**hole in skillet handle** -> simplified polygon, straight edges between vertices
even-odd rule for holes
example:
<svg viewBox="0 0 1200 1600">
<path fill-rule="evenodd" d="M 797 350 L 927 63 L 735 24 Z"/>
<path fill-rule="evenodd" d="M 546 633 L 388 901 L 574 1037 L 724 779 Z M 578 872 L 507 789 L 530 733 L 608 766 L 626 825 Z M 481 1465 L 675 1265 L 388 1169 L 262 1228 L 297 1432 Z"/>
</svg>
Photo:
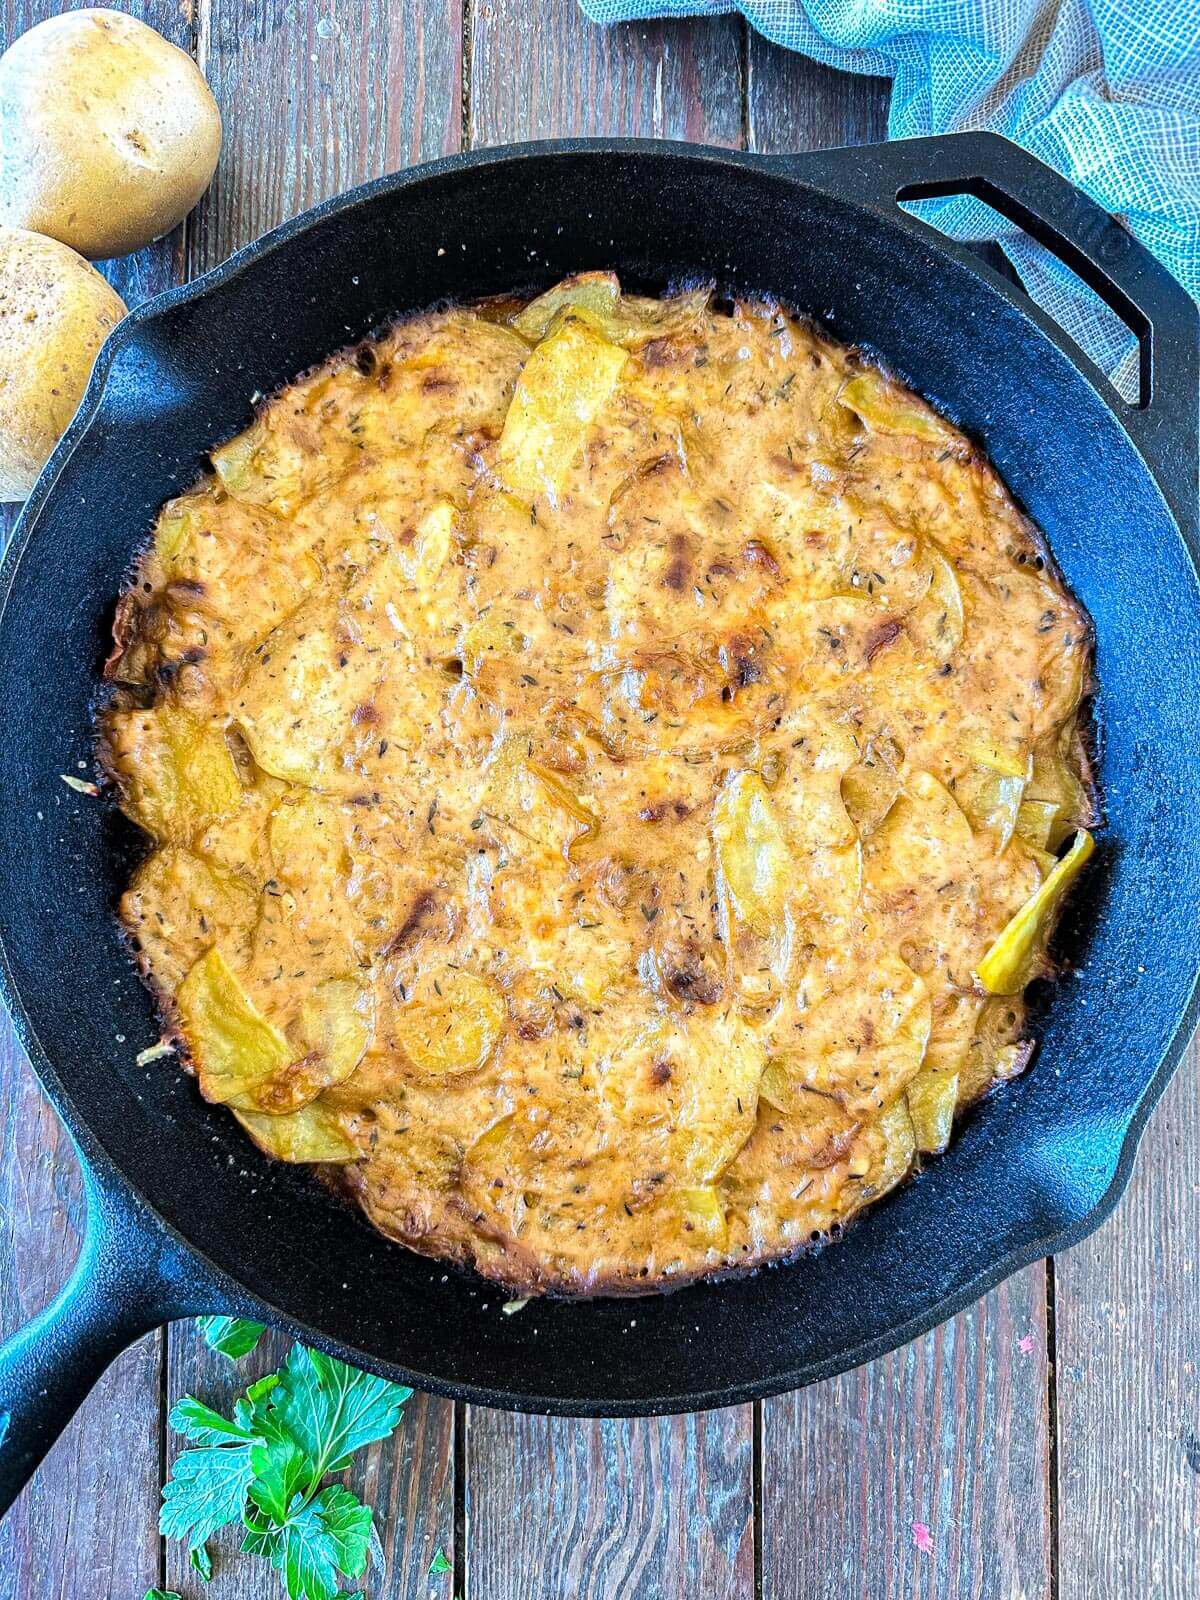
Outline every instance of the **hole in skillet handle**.
<svg viewBox="0 0 1200 1600">
<path fill-rule="evenodd" d="M 952 237 L 962 237 L 962 213 L 952 211 L 957 204 L 969 205 L 973 228 L 969 248 L 985 263 L 1027 295 L 1032 303 L 1039 304 L 1061 321 L 1063 329 L 1107 375 L 1112 397 L 1124 406 L 1144 409 L 1150 345 L 1149 330 L 1138 316 L 1118 313 L 1073 270 L 1067 279 L 1053 279 L 1046 265 L 1046 254 L 1024 231 L 1014 234 L 1011 218 L 983 196 L 987 185 L 979 184 L 976 192 L 940 196 L 928 194 L 924 185 L 914 185 L 900 191 L 896 199 L 901 209 Z M 922 191 L 910 197 L 910 188 Z"/>
<path fill-rule="evenodd" d="M 982 200 L 1048 250 L 1102 300 L 1138 340 L 1140 391 L 1137 405 L 1112 404 L 1113 385 L 1067 333 L 1009 283 L 989 271 L 998 291 L 1021 301 L 1023 308 L 1102 396 L 1146 462 L 1185 538 L 1195 550 L 1200 533 L 1200 494 L 1196 466 L 1200 442 L 1200 313 L 1188 294 L 1153 255 L 1114 218 L 1062 176 L 1010 140 L 990 132 L 974 131 L 782 158 L 780 162 L 799 178 L 824 182 L 847 199 L 879 209 L 983 272 L 968 246 L 957 244 L 903 208 L 908 203 L 965 195 Z"/>
</svg>

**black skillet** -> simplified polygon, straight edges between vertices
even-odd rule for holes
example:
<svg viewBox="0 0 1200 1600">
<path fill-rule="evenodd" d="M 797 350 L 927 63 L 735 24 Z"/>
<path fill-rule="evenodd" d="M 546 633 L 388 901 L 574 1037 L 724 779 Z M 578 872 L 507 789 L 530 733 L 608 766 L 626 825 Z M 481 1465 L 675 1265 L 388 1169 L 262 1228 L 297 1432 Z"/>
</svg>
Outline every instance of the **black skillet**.
<svg viewBox="0 0 1200 1600">
<path fill-rule="evenodd" d="M 0 1510 L 11 1500 L 102 1369 L 126 1343 L 166 1319 L 219 1310 L 260 1317 L 349 1360 L 429 1390 L 491 1405 L 563 1414 L 656 1414 L 746 1401 L 842 1371 L 914 1337 L 1028 1261 L 1082 1237 L 1107 1215 L 1127 1179 L 1140 1129 L 1193 1027 L 1200 948 L 1200 629 L 1197 577 L 1197 316 L 1188 298 L 1128 233 L 1057 176 L 1002 139 L 970 135 L 781 158 L 649 143 L 563 143 L 468 155 L 371 183 L 273 232 L 206 278 L 137 310 L 109 339 L 81 412 L 22 515 L 0 582 L 0 910 L 4 996 L 43 1085 L 78 1142 L 91 1215 L 81 1263 L 58 1300 L 0 1352 L 0 1412 L 9 1416 L 0 1458 Z M 836 1248 L 751 1278 L 634 1302 L 538 1303 L 505 1317 L 497 1290 L 388 1244 L 301 1171 L 267 1163 L 170 1061 L 134 1062 L 159 1037 L 155 1014 L 117 939 L 111 909 L 137 846 L 109 809 L 61 783 L 90 756 L 89 717 L 119 581 L 161 502 L 194 479 L 210 446 L 248 423 L 252 400 L 399 311 L 549 282 L 571 271 L 605 266 L 648 288 L 694 272 L 774 294 L 878 352 L 983 443 L 1010 486 L 1047 533 L 1068 580 L 1096 620 L 1101 774 L 1108 812 L 1097 863 L 1071 910 L 1064 944 L 1079 966 L 1046 1008 L 1035 1067 L 969 1117 L 948 1154 L 856 1224 Z M 1128 407 L 1071 342 L 1010 283 L 900 209 L 896 200 L 967 192 L 980 196 L 1060 255 L 1125 319 L 1141 341 L 1144 405 Z"/>
</svg>

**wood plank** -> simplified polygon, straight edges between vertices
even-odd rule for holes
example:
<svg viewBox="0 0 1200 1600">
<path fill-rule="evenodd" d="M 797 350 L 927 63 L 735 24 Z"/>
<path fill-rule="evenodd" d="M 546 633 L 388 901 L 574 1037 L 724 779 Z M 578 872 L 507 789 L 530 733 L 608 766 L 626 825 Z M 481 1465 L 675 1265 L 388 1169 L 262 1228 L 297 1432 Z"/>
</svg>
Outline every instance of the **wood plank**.
<svg viewBox="0 0 1200 1600">
<path fill-rule="evenodd" d="M 754 1594 L 751 1407 L 659 1419 L 580 1421 L 520 1416 L 471 1407 L 465 1432 L 467 1596 L 511 1600 L 592 1600 L 619 1596 L 624 1600 L 741 1600 Z"/>
<path fill-rule="evenodd" d="M 1150 1121 L 1126 1195 L 1104 1229 L 1053 1263 L 1057 1364 L 1059 1548 L 1058 1593 L 1060 1600 L 1124 1600 L 1143 1595 L 1159 1600 L 1193 1600 L 1200 1591 L 1200 1246 L 1200 1053 L 1194 1040 L 1191 1053 Z"/>
<path fill-rule="evenodd" d="M 0 1526 L 0 1600 L 70 1600 L 89 1594 L 141 1596 L 158 1575 L 157 1506 L 160 1470 L 159 1421 L 161 1336 L 155 1333 L 139 1342 L 110 1367 Z M 0 1339 L 8 1336 L 53 1298 L 73 1265 L 80 1243 L 83 1209 L 78 1169 L 69 1138 L 46 1101 L 4 1016 L 0 1025 Z"/>
<path fill-rule="evenodd" d="M 794 1594 L 874 1600 L 1035 1597 L 1048 1595 L 1050 1524 L 1045 1268 L 1032 1267 L 953 1322 L 870 1367 L 793 1396 L 764 1403 L 762 1462 L 762 1600 L 789 1600 Z M 751 148 L 777 152 L 865 142 L 885 136 L 888 87 L 886 80 L 837 74 L 751 36 L 747 106 Z M 931 1545 L 928 1554 L 918 1546 L 927 1528 Z"/>
<path fill-rule="evenodd" d="M 454 1560 L 454 1406 L 414 1394 L 393 1439 L 371 1447 L 356 1460 L 344 1481 L 373 1509 L 386 1556 L 383 1570 L 369 1577 L 371 1600 L 428 1600 L 432 1588 L 428 1570 L 438 1547 Z M 169 1328 L 169 1395 L 173 1401 L 185 1393 L 196 1394 L 226 1411 L 247 1383 L 275 1369 L 286 1356 L 290 1341 L 268 1332 L 252 1356 L 236 1363 L 209 1350 L 192 1325 L 179 1323 Z M 238 1553 L 239 1533 L 231 1528 L 210 1544 L 215 1567 L 213 1581 L 203 1589 L 206 1600 L 244 1600 L 249 1593 L 270 1593 L 274 1580 L 259 1564 Z M 196 1580 L 183 1547 L 172 1542 L 166 1546 L 166 1587 L 188 1594 L 196 1591 Z M 173 1461 L 183 1442 L 171 1434 L 167 1442 L 169 1460 Z"/>
<path fill-rule="evenodd" d="M 158 1577 L 157 1501 L 161 1470 L 160 1440 L 161 1334 L 140 1341 L 109 1369 L 0 1527 L 0 1600 L 68 1600 L 83 1594 L 141 1595 Z M 83 1201 L 72 1145 L 44 1098 L 5 1015 L 0 1020 L 0 1338 L 4 1338 L 44 1306 L 60 1288 L 77 1256 L 83 1222 Z M 130 307 L 178 281 L 182 236 L 181 231 L 126 260 L 98 264 Z M 0 10 L 0 51 L 41 20 L 74 7 L 55 0 L 9 0 Z M 186 50 L 190 44 L 190 26 L 182 8 L 168 0 L 138 0 L 124 6 Z M 20 506 L 0 506 L 0 545 L 6 545 Z"/>
<path fill-rule="evenodd" d="M 319 7 L 279 0 L 249 8 L 240 0 L 213 0 L 200 8 L 199 56 L 225 120 L 224 156 L 215 183 L 197 213 L 189 251 L 190 276 L 211 268 L 241 245 L 324 198 L 379 174 L 457 150 L 461 140 L 462 0 L 331 0 Z"/>
<path fill-rule="evenodd" d="M 490 145 L 524 139 L 605 134 L 680 139 L 730 146 L 743 144 L 743 29 L 740 22 L 726 17 L 599 28 L 587 20 L 574 0 L 544 0 L 533 10 L 526 0 L 489 0 L 470 15 L 469 128 L 471 145 Z"/>
<path fill-rule="evenodd" d="M 770 154 L 882 141 L 886 136 L 890 83 L 888 79 L 843 73 L 781 48 L 752 31 L 749 36 L 747 109 L 750 148 Z"/>
<path fill-rule="evenodd" d="M 216 0 L 199 14 L 198 54 L 225 118 L 225 148 L 219 177 L 195 216 L 189 238 L 189 273 L 206 270 L 257 235 L 329 195 L 382 172 L 457 149 L 461 133 L 461 13 L 459 0 L 403 1 L 336 0 L 319 8 L 275 2 L 248 10 L 239 0 Z M 436 1548 L 454 1551 L 454 1407 L 446 1402 L 415 1396 L 393 1440 L 372 1448 L 351 1470 L 350 1485 L 374 1506 L 385 1553 L 385 1569 L 371 1579 L 370 1592 L 378 1600 L 430 1594 L 428 1569 Z M 192 1324 L 179 1323 L 168 1331 L 167 1392 L 172 1399 L 187 1391 L 224 1402 L 253 1376 L 277 1366 L 288 1342 L 271 1334 L 249 1360 L 235 1365 L 209 1351 Z M 217 1572 L 205 1593 L 213 1600 L 241 1600 L 253 1585 L 273 1583 L 236 1554 L 237 1538 L 215 1541 Z M 191 1592 L 185 1553 L 173 1545 L 166 1552 L 168 1586 Z M 179 1443 L 172 1437 L 167 1445 L 173 1459 Z"/>
<path fill-rule="evenodd" d="M 843 1600 L 983 1600 L 1042 1600 L 1049 1591 L 1048 1430 L 1046 1424 L 1047 1353 L 1044 1268 L 1030 1267 L 961 1316 L 902 1350 L 851 1374 L 763 1404 L 763 1600 Z M 932 1548 L 921 1550 L 926 1529 Z"/>
</svg>

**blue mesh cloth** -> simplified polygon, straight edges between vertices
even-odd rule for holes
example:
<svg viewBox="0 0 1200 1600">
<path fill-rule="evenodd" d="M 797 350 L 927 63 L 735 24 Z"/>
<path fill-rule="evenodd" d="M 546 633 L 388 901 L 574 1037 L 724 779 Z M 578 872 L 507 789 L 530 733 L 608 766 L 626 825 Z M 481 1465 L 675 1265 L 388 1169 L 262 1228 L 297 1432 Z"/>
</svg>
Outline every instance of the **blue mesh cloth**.
<svg viewBox="0 0 1200 1600">
<path fill-rule="evenodd" d="M 835 67 L 893 79 L 888 136 L 898 138 L 982 127 L 1007 135 L 1067 176 L 1127 225 L 1193 295 L 1200 300 L 1200 0 L 739 0 L 581 0 L 586 13 L 601 24 L 648 17 L 713 15 L 740 10 L 764 37 Z M 919 213 L 958 239 L 998 239 L 1035 299 L 1073 335 L 1126 392 L 1137 390 L 1129 335 L 1074 275 L 982 203 L 966 197 L 924 204 Z"/>
</svg>

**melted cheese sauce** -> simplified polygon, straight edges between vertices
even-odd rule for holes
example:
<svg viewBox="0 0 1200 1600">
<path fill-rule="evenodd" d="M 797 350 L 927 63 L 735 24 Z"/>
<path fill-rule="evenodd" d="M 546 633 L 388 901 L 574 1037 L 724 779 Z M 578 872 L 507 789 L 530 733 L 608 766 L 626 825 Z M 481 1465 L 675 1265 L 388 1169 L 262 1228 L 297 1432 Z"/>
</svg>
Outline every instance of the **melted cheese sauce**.
<svg viewBox="0 0 1200 1600">
<path fill-rule="evenodd" d="M 954 1112 L 1027 1062 L 1020 995 L 988 995 L 974 969 L 1054 865 L 1053 851 L 1090 810 L 1075 725 L 1090 661 L 1087 619 L 1046 566 L 1039 542 L 979 453 L 918 399 L 774 304 L 616 301 L 616 281 L 593 275 L 516 321 L 514 305 L 424 314 L 293 384 L 263 407 L 251 431 L 214 453 L 215 474 L 168 506 L 119 610 L 104 746 L 125 807 L 155 841 L 121 905 L 144 967 L 210 1098 L 231 1104 L 254 1138 L 279 1157 L 327 1162 L 379 1229 L 417 1250 L 470 1263 L 522 1293 L 644 1290 L 794 1254 L 886 1191 L 947 1138 Z"/>
</svg>

